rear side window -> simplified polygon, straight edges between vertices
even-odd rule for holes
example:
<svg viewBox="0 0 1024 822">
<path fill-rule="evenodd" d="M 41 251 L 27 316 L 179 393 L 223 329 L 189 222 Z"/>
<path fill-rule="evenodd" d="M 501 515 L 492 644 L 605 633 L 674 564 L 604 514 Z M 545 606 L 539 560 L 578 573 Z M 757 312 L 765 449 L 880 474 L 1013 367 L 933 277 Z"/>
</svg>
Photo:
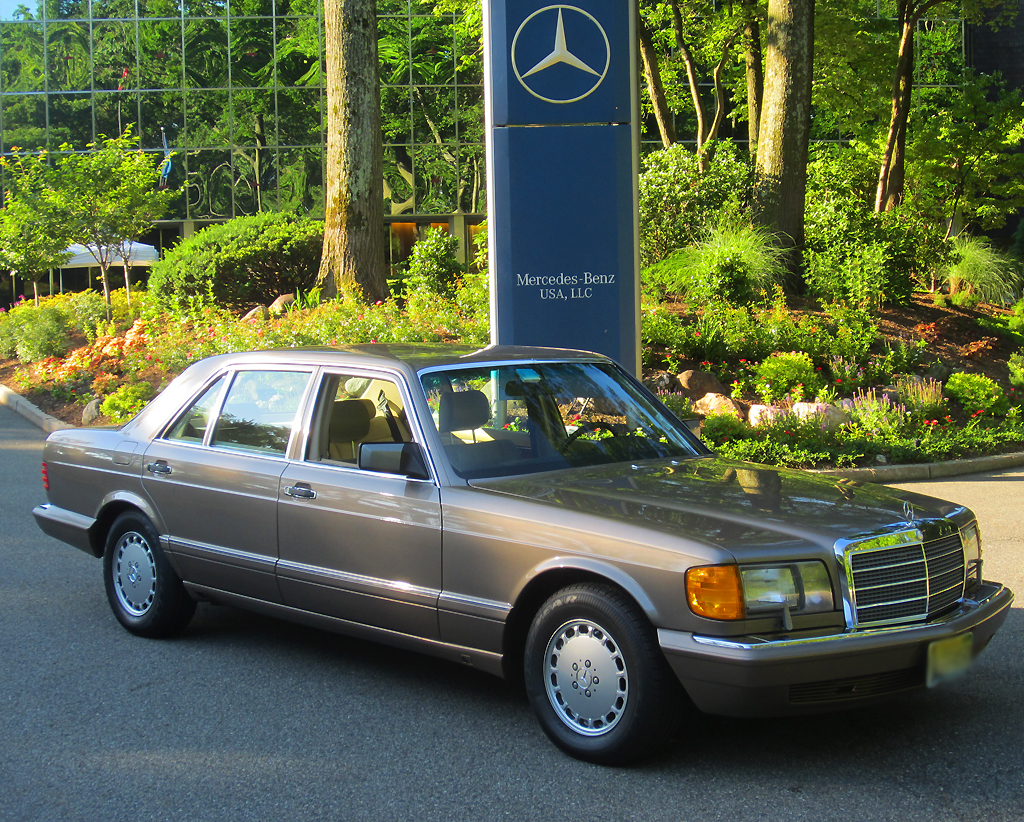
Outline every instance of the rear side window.
<svg viewBox="0 0 1024 822">
<path fill-rule="evenodd" d="M 202 443 L 210 422 L 211 415 L 215 408 L 225 382 L 223 375 L 215 381 L 178 419 L 166 435 L 166 439 L 197 443 Z"/>
<path fill-rule="evenodd" d="M 261 370 L 257 371 L 240 371 L 235 374 L 222 407 L 211 442 L 215 446 L 275 455 L 284 455 L 311 372 Z"/>
</svg>

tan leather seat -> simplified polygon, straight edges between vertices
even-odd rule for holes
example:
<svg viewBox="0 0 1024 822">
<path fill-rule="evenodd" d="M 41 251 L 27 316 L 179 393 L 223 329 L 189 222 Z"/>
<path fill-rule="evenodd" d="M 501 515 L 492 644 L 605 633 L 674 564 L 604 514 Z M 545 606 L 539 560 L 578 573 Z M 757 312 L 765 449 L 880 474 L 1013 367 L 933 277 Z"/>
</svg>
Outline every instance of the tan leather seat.
<svg viewBox="0 0 1024 822">
<path fill-rule="evenodd" d="M 329 459 L 354 463 L 357 458 L 359 442 L 365 440 L 370 430 L 370 424 L 376 410 L 371 401 L 360 399 L 349 399 L 334 402 L 329 425 Z"/>
</svg>

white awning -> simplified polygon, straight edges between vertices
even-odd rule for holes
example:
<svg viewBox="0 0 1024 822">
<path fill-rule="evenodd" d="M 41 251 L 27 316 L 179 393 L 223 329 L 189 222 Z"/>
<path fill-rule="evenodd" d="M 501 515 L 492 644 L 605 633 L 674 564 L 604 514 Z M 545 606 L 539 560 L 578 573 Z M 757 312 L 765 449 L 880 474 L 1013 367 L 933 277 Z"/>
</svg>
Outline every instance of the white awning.
<svg viewBox="0 0 1024 822">
<path fill-rule="evenodd" d="M 87 248 L 77 243 L 68 247 L 67 251 L 74 255 L 60 268 L 93 267 L 99 267 L 100 263 Z M 159 253 L 155 247 L 147 244 L 139 243 L 134 243 L 131 248 L 129 256 L 129 263 L 133 266 L 148 266 L 159 259 Z M 114 266 L 124 266 L 120 253 L 113 251 L 110 256 L 109 265 Z"/>
</svg>

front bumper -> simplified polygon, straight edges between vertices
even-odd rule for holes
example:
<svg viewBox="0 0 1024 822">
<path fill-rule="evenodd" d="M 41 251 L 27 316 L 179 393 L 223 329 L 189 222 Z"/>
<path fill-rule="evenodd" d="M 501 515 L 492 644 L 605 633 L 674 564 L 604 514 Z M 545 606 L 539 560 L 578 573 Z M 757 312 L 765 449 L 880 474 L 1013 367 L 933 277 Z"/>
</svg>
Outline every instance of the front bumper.
<svg viewBox="0 0 1024 822">
<path fill-rule="evenodd" d="M 697 707 L 709 713 L 733 716 L 767 716 L 806 713 L 860 706 L 900 693 L 925 688 L 927 648 L 934 641 L 972 632 L 974 656 L 978 655 L 1005 620 L 1014 597 L 1012 591 L 998 583 L 983 582 L 974 599 L 961 600 L 958 609 L 925 625 L 906 625 L 835 634 L 810 634 L 774 639 L 759 637 L 717 638 L 659 628 L 658 638 L 666 658 Z"/>
</svg>

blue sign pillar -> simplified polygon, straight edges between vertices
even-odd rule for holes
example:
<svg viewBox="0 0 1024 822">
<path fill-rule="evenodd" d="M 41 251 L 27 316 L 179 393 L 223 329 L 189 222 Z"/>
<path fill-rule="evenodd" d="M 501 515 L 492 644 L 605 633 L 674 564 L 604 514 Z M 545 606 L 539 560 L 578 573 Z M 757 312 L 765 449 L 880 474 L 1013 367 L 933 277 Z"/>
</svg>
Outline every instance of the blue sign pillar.
<svg viewBox="0 0 1024 822">
<path fill-rule="evenodd" d="M 633 373 L 639 373 L 639 266 L 637 212 L 638 136 L 635 64 L 635 0 L 572 0 L 573 4 L 545 4 L 540 0 L 484 0 L 484 23 L 492 341 L 499 344 L 524 344 L 585 349 L 607 354 Z"/>
</svg>

